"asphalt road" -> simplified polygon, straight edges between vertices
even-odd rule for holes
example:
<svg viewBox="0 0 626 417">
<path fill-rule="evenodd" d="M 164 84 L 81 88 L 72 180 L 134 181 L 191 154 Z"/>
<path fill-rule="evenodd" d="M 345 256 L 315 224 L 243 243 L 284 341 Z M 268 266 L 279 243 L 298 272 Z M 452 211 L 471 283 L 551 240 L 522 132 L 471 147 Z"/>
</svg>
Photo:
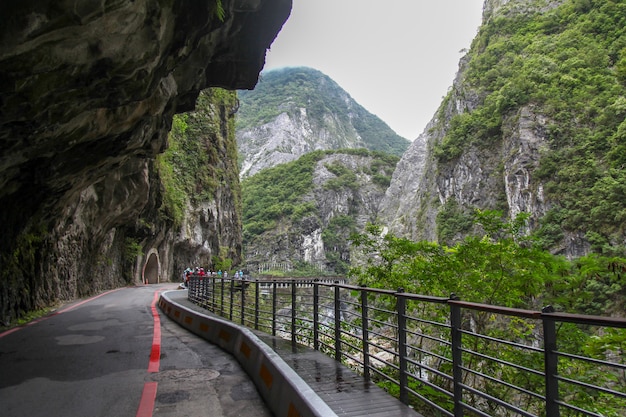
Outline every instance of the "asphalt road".
<svg viewBox="0 0 626 417">
<path fill-rule="evenodd" d="M 233 357 L 219 348 L 188 332 L 164 316 L 154 305 L 155 293 L 163 289 L 175 289 L 175 284 L 126 288 L 105 293 L 93 298 L 67 305 L 51 315 L 25 326 L 0 334 L 0 417 L 99 416 L 171 417 L 196 416 L 235 417 L 272 417 L 271 413 L 261 399 L 254 385 Z"/>
</svg>

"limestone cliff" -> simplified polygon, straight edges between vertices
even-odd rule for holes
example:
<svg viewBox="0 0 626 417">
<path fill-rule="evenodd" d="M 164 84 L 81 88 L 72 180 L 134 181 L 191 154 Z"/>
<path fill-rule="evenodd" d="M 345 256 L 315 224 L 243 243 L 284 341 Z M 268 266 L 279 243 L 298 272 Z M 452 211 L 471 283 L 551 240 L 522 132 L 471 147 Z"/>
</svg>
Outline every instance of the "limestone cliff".
<svg viewBox="0 0 626 417">
<path fill-rule="evenodd" d="M 409 147 L 409 141 L 399 136 L 379 118 L 366 110 L 333 80 L 319 71 L 304 67 L 273 70 L 263 73 L 256 89 L 240 93 L 240 108 L 237 114 L 236 134 L 239 152 L 242 178 L 278 164 L 292 161 L 307 153 L 315 150 L 348 149 L 364 148 L 400 156 Z"/>
<path fill-rule="evenodd" d="M 175 116 L 167 151 L 157 158 L 163 187 L 163 204 L 157 209 L 171 221 L 175 234 L 174 239 L 163 241 L 164 245 L 173 245 L 174 271 L 180 271 L 191 266 L 215 267 L 214 263 L 228 260 L 236 265 L 240 264 L 242 247 L 241 202 L 241 188 L 239 182 L 234 124 L 234 113 L 237 107 L 237 92 L 214 88 L 201 92 L 194 111 Z"/>
<path fill-rule="evenodd" d="M 264 170 L 242 182 L 243 196 L 245 263 L 250 272 L 262 272 L 266 269 L 293 269 L 305 270 L 312 267 L 326 273 L 346 274 L 351 261 L 350 235 L 355 232 L 362 232 L 366 224 L 375 221 L 379 213 L 380 204 L 398 158 L 390 155 L 359 149 L 336 151 L 315 151 L 289 163 Z"/>
<path fill-rule="evenodd" d="M 467 55 L 461 60 L 456 78 L 447 96 L 430 123 L 401 158 L 382 205 L 381 218 L 396 234 L 412 238 L 454 242 L 469 231 L 471 214 L 474 209 L 497 209 L 512 217 L 521 212 L 531 213 L 529 228 L 553 252 L 575 257 L 594 251 L 610 254 L 624 252 L 624 230 L 623 169 L 623 153 L 626 83 L 626 41 L 623 32 L 624 4 L 617 2 L 565 1 L 485 0 L 483 24 Z"/>
<path fill-rule="evenodd" d="M 264 63 L 265 53 L 290 12 L 291 0 L 233 0 L 160 2 L 152 0 L 104 2 L 29 1 L 0 3 L 3 24 L 0 30 L 0 228 L 0 321 L 6 323 L 25 312 L 60 300 L 83 296 L 98 290 L 148 280 L 170 280 L 175 266 L 193 260 L 190 256 L 176 261 L 174 244 L 180 232 L 170 217 L 159 211 L 164 199 L 154 158 L 167 147 L 167 136 L 174 113 L 193 110 L 199 91 L 212 86 L 240 89 L 253 88 Z M 213 201 L 217 208 L 231 197 L 226 193 Z M 223 206 L 225 217 L 232 207 Z"/>
</svg>

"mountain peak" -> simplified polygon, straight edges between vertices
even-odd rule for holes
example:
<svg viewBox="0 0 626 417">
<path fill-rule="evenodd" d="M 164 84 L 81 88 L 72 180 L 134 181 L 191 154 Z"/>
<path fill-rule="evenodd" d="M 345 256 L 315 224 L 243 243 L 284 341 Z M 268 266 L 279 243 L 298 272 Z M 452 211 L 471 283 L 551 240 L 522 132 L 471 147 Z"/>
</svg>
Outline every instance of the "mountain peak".
<svg viewBox="0 0 626 417">
<path fill-rule="evenodd" d="M 307 153 L 316 150 L 365 148 L 400 156 L 408 147 L 410 142 L 396 134 L 388 125 L 360 105 L 332 79 L 318 70 L 306 67 L 287 67 L 264 72 L 256 88 L 250 91 L 239 92 L 240 107 L 237 117 L 236 134 L 240 159 L 242 177 L 250 176 L 263 169 L 294 160 Z"/>
</svg>

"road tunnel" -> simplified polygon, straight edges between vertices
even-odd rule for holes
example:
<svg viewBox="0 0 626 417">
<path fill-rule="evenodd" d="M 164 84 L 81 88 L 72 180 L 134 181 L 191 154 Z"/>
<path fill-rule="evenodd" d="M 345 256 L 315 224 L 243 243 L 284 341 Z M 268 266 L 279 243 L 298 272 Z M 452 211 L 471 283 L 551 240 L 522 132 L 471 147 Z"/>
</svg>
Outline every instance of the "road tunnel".
<svg viewBox="0 0 626 417">
<path fill-rule="evenodd" d="M 149 254 L 143 269 L 143 282 L 147 284 L 152 284 L 159 283 L 160 269 L 160 264 L 157 251 L 153 249 Z"/>
</svg>

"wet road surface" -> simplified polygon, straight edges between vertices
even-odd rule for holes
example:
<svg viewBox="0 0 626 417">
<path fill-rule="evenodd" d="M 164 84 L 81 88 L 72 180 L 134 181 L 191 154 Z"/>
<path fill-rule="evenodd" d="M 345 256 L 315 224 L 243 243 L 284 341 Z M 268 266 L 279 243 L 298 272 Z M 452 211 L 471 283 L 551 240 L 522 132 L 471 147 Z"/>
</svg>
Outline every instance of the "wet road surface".
<svg viewBox="0 0 626 417">
<path fill-rule="evenodd" d="M 207 416 L 224 417 L 251 416 L 272 417 L 253 384 L 234 358 L 219 348 L 188 332 L 164 316 L 154 306 L 155 294 L 161 290 L 176 289 L 175 284 L 125 288 L 104 293 L 96 297 L 67 305 L 50 315 L 25 326 L 0 334 L 0 415 L 4 417 L 73 416 L 133 416 L 142 417 Z"/>
</svg>

